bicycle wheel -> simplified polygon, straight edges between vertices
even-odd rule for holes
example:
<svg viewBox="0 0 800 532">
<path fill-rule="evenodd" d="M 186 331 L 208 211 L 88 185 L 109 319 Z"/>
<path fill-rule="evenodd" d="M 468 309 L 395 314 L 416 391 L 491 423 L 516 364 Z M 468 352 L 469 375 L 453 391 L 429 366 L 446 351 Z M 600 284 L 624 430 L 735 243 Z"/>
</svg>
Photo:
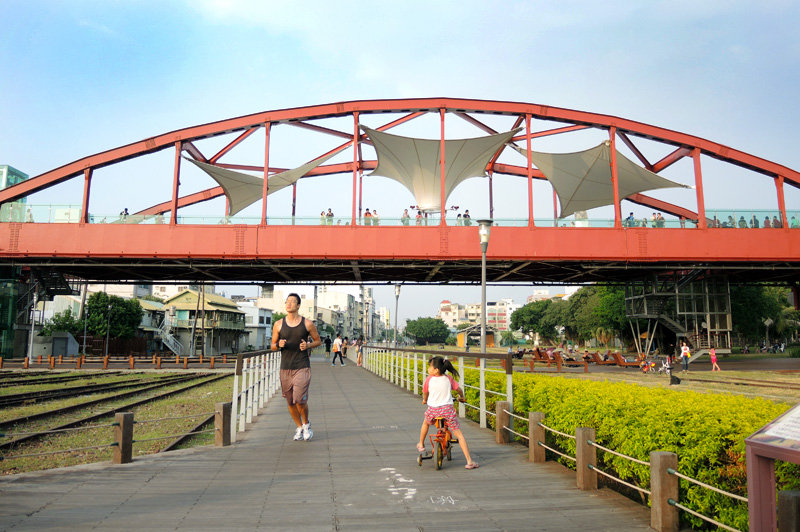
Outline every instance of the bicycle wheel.
<svg viewBox="0 0 800 532">
<path fill-rule="evenodd" d="M 435 466 L 436 470 L 440 470 L 442 467 L 444 455 L 444 450 L 443 452 L 442 443 L 436 439 L 435 444 L 434 452 Z"/>
</svg>

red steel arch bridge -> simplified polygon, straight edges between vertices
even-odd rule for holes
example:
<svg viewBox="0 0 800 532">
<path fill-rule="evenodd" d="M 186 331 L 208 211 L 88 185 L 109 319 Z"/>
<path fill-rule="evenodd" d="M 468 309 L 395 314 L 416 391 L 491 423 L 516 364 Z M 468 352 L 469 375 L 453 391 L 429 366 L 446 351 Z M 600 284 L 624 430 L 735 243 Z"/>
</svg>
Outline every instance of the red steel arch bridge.
<svg viewBox="0 0 800 532">
<path fill-rule="evenodd" d="M 473 170 L 482 188 L 469 201 L 494 218 L 487 258 L 487 278 L 490 283 L 546 284 L 617 283 L 678 272 L 720 273 L 733 282 L 797 283 L 800 264 L 800 231 L 791 226 L 800 205 L 786 205 L 786 189 L 800 187 L 799 171 L 700 137 L 613 116 L 528 103 L 447 98 L 354 101 L 266 111 L 167 132 L 85 157 L 0 190 L 0 265 L 52 272 L 95 282 L 161 282 L 174 279 L 215 282 L 479 283 L 481 258 L 476 219 L 466 223 L 446 206 L 453 180 L 454 156 L 465 155 Z M 148 205 L 122 216 L 110 216 L 91 202 L 96 180 L 118 180 L 127 161 L 165 151 L 173 155 L 147 176 L 171 189 L 171 196 L 147 192 Z M 363 189 L 373 186 L 371 172 L 401 171 L 409 155 L 420 156 L 429 148 L 429 163 L 409 172 L 429 188 L 423 193 L 407 182 L 409 208 L 428 201 L 419 224 L 412 208 L 410 220 L 382 217 L 379 226 L 364 218 Z M 754 189 L 775 199 L 772 210 L 739 212 L 711 209 L 704 194 L 704 170 L 721 163 L 744 173 Z M 334 224 L 314 212 L 297 212 L 312 184 L 333 176 L 346 180 L 335 202 L 340 215 Z M 82 195 L 64 200 L 71 205 L 56 214 L 42 211 L 29 196 L 71 180 L 82 180 Z M 665 175 L 685 188 L 682 201 L 668 201 L 645 189 L 629 189 L 626 176 L 632 172 L 660 179 Z M 600 141 L 591 163 L 582 168 L 579 157 L 561 165 L 556 154 L 537 151 L 544 142 L 559 139 L 573 155 L 590 146 L 582 140 L 588 132 Z M 182 174 L 197 171 L 195 162 L 206 171 L 226 174 L 202 190 L 184 191 Z M 495 211 L 495 187 L 503 180 L 512 180 L 519 212 Z M 626 220 L 625 202 L 665 214 L 665 221 L 646 226 Z M 470 159 L 470 149 L 452 142 L 451 131 L 466 132 L 467 138 L 495 138 L 499 141 Z M 283 158 L 281 136 L 289 131 L 296 140 L 290 144 L 306 167 L 276 167 Z M 195 212 L 216 198 L 224 198 L 226 211 L 200 216 L 182 216 L 189 208 Z M 250 216 L 231 215 L 237 202 L 254 199 Z M 606 214 L 599 217 L 592 199 L 601 195 Z M 274 215 L 285 203 L 291 201 L 290 215 Z M 427 138 L 428 148 L 415 141 L 409 131 Z M 564 175 L 584 181 L 565 185 Z M 583 190 L 585 202 L 570 204 Z M 750 226 L 754 218 L 763 222 L 758 229 Z M 150 190 L 149 181 L 142 181 L 141 190 Z M 770 220 L 770 230 L 764 230 L 763 218 Z M 244 200 L 235 191 L 248 190 Z"/>
</svg>

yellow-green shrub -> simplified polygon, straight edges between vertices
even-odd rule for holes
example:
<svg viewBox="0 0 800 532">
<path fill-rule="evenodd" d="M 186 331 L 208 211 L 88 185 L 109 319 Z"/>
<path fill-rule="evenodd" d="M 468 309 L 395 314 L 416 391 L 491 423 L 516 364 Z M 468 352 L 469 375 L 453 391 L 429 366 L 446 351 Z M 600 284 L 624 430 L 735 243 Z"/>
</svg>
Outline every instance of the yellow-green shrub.
<svg viewBox="0 0 800 532">
<path fill-rule="evenodd" d="M 735 494 L 746 495 L 745 438 L 788 409 L 788 405 L 775 403 L 759 398 L 645 387 L 632 384 L 575 380 L 542 375 L 514 374 L 514 411 L 523 418 L 531 411 L 545 412 L 545 425 L 571 435 L 577 427 L 594 427 L 598 444 L 647 462 L 651 451 L 670 451 L 678 455 L 680 473 Z M 694 510 L 740 530 L 747 530 L 747 504 L 681 480 L 681 503 Z M 649 487 L 649 468 L 598 449 L 598 467 L 611 474 L 645 488 Z M 800 466 L 778 462 L 776 474 L 780 489 L 800 489 Z M 548 432 L 547 443 L 575 456 L 575 441 Z M 505 374 L 486 373 L 486 388 L 505 394 Z M 697 528 L 708 528 L 704 521 L 682 512 L 683 522 Z M 478 371 L 466 368 L 465 384 L 478 386 Z M 488 393 L 487 408 L 493 412 L 496 400 L 505 400 L 504 396 Z M 478 391 L 466 388 L 466 395 L 471 404 L 478 405 Z M 516 420 L 516 432 L 527 433 L 527 424 Z M 468 417 L 477 420 L 477 411 L 468 408 Z M 494 428 L 494 416 L 488 416 L 489 424 Z M 564 461 L 570 468 L 575 466 L 570 462 Z"/>
</svg>

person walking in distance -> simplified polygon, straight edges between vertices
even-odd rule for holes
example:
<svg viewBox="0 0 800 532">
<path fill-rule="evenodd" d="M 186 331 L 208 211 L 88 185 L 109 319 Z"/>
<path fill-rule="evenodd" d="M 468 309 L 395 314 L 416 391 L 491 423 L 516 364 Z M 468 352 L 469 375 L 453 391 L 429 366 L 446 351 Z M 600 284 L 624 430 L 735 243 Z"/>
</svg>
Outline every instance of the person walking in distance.
<svg viewBox="0 0 800 532">
<path fill-rule="evenodd" d="M 341 365 L 343 366 L 345 365 L 342 358 L 342 341 L 341 334 L 337 334 L 337 336 L 333 343 L 333 353 L 332 366 L 335 366 L 335 361 L 338 355 Z"/>
<path fill-rule="evenodd" d="M 716 351 L 714 347 L 712 347 L 709 352 L 710 357 L 712 364 L 712 371 L 721 371 L 720 367 L 718 366 L 717 359 Z"/>
<path fill-rule="evenodd" d="M 289 412 L 297 427 L 294 437 L 294 441 L 309 440 L 314 436 L 310 426 L 308 400 L 308 392 L 311 378 L 310 361 L 310 350 L 322 343 L 316 328 L 312 321 L 299 315 L 301 299 L 297 293 L 290 293 L 285 301 L 286 316 L 274 323 L 271 345 L 273 350 L 281 349 L 280 382 L 283 396 L 287 401 Z"/>
<path fill-rule="evenodd" d="M 331 336 L 326 336 L 325 341 L 324 339 L 326 354 L 326 358 L 329 358 L 331 353 L 331 349 L 332 341 L 330 337 Z"/>
<path fill-rule="evenodd" d="M 362 365 L 362 351 L 364 342 L 364 338 L 362 334 L 355 343 L 357 355 L 357 366 L 361 367 Z"/>
<path fill-rule="evenodd" d="M 681 354 L 682 366 L 683 372 L 687 372 L 689 364 L 689 359 L 691 355 L 690 350 L 688 346 L 684 340 L 681 347 Z"/>
</svg>

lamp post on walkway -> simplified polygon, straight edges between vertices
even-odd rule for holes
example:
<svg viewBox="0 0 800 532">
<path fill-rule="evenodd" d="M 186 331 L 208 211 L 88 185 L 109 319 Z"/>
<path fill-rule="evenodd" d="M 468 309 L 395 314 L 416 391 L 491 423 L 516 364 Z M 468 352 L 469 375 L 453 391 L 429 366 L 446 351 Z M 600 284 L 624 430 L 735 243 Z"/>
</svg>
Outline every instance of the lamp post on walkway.
<svg viewBox="0 0 800 532">
<path fill-rule="evenodd" d="M 105 356 L 108 356 L 109 346 L 110 322 L 110 315 L 112 307 L 113 306 L 109 303 L 108 307 L 107 322 L 106 342 L 105 343 Z"/>
<path fill-rule="evenodd" d="M 486 255 L 490 236 L 492 221 L 491 219 L 478 220 L 479 228 L 479 235 L 482 255 L 481 268 L 481 328 L 480 347 L 482 353 L 486 353 L 486 323 L 487 319 L 486 298 Z"/>
<path fill-rule="evenodd" d="M 395 349 L 398 345 L 397 337 L 398 333 L 398 308 L 401 285 L 399 283 L 395 285 L 395 290 L 396 304 L 395 311 L 394 344 Z"/>
</svg>

